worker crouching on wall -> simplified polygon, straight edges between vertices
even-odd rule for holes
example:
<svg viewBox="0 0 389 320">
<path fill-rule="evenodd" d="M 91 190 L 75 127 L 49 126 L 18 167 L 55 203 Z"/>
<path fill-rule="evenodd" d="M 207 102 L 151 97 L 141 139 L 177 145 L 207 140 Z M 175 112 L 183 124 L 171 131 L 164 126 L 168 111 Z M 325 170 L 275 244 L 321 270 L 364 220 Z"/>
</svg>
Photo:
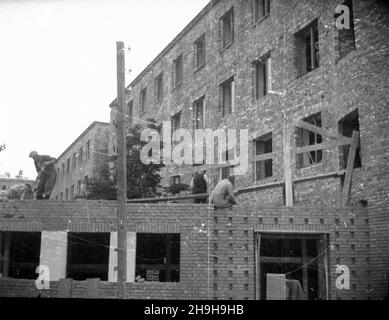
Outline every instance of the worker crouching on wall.
<svg viewBox="0 0 389 320">
<path fill-rule="evenodd" d="M 233 192 L 235 180 L 235 176 L 229 176 L 228 178 L 220 181 L 216 186 L 209 198 L 209 202 L 215 206 L 215 208 L 232 208 L 232 205 L 236 204 L 235 197 L 234 199 Z"/>
</svg>

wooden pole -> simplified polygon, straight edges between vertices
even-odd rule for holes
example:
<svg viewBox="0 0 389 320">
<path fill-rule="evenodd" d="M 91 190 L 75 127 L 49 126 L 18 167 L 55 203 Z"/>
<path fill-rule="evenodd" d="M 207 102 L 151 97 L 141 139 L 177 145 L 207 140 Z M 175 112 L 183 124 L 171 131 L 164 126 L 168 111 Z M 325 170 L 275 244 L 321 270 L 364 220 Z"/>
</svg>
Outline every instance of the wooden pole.
<svg viewBox="0 0 389 320">
<path fill-rule="evenodd" d="M 116 42 L 117 50 L 117 119 L 117 138 L 118 160 L 118 175 L 117 204 L 117 210 L 118 260 L 118 265 L 117 290 L 119 299 L 123 299 L 126 297 L 127 255 L 127 236 L 125 222 L 126 211 L 127 193 L 126 177 L 127 173 L 126 166 L 127 155 L 126 148 L 126 129 L 125 106 L 125 67 L 124 42 Z"/>
</svg>

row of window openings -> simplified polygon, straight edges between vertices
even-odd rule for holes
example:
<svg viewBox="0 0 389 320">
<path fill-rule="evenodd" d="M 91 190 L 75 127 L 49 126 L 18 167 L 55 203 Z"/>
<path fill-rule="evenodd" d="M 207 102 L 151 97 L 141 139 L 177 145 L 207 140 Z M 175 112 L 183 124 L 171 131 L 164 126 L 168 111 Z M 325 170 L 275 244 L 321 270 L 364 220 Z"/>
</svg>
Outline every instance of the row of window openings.
<svg viewBox="0 0 389 320">
<path fill-rule="evenodd" d="M 296 55 L 297 69 L 297 76 L 299 77 L 319 67 L 319 44 L 318 21 L 316 18 L 314 21 L 300 31 L 295 34 Z M 254 62 L 254 94 L 257 99 L 267 94 L 271 89 L 271 63 L 270 56 L 265 56 L 259 60 Z M 339 58 L 342 58 L 355 48 L 355 36 L 353 18 L 352 1 L 348 0 L 343 3 L 350 8 L 350 29 L 343 29 L 338 31 L 338 44 Z M 221 85 L 222 97 L 222 115 L 234 112 L 233 92 L 234 90 L 233 77 Z M 221 27 L 222 47 L 227 48 L 233 41 L 233 7 L 221 19 Z M 194 43 L 195 59 L 195 68 L 197 69 L 205 65 L 205 36 L 203 35 Z M 270 13 L 270 0 L 260 0 L 258 1 L 253 1 L 253 8 L 255 21 L 259 20 L 263 17 Z M 183 55 L 181 55 L 173 61 L 173 88 L 179 86 L 183 80 Z M 160 101 L 163 97 L 163 71 L 154 79 L 155 95 L 155 101 Z M 147 88 L 142 88 L 140 95 L 140 107 L 141 113 L 145 112 L 147 93 Z M 133 100 L 128 103 L 128 113 L 131 117 L 133 113 Z"/>
<path fill-rule="evenodd" d="M 66 189 L 65 192 L 61 192 L 60 194 L 55 196 L 55 200 L 71 200 L 78 199 L 76 198 L 82 196 L 84 191 L 85 191 L 86 185 L 86 181 L 88 180 L 88 176 L 86 176 L 85 179 L 85 183 L 83 183 L 80 179 L 77 183 L 77 187 L 75 189 L 75 185 L 72 185 L 69 190 L 69 188 Z"/>
<path fill-rule="evenodd" d="M 74 153 L 70 159 L 69 157 L 66 161 L 66 169 L 65 167 L 65 163 L 62 163 L 62 166 L 57 168 L 57 175 L 59 178 L 61 171 L 63 176 L 64 176 L 66 171 L 66 174 L 69 174 L 71 170 L 72 167 L 73 171 L 76 167 L 77 165 L 77 153 Z M 78 163 L 81 164 L 84 160 L 84 147 L 80 147 L 78 155 Z M 90 157 L 90 141 L 87 141 L 85 148 L 85 159 L 89 159 Z M 71 164 L 72 161 L 72 166 Z"/>
<path fill-rule="evenodd" d="M 180 234 L 144 234 L 138 233 L 136 237 L 136 262 L 135 279 L 151 282 L 180 282 Z M 66 277 L 77 281 L 81 281 L 92 278 L 99 278 L 103 281 L 108 281 L 110 240 L 110 233 L 68 233 L 67 250 Z M 0 252 L 4 257 L 9 251 L 9 259 L 0 260 L 0 273 L 5 277 L 24 279 L 36 279 L 38 274 L 34 273 L 40 262 L 41 232 L 0 232 Z"/>
</svg>

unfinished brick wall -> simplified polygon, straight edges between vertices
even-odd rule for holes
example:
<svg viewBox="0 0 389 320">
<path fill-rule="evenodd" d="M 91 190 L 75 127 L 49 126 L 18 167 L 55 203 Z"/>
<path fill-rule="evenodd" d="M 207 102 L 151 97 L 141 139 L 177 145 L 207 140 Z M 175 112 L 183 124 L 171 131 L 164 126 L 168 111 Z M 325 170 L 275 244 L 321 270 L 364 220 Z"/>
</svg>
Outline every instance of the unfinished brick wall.
<svg viewBox="0 0 389 320">
<path fill-rule="evenodd" d="M 268 207 L 242 204 L 232 210 L 213 210 L 204 205 L 184 204 L 129 204 L 126 222 L 128 231 L 140 233 L 181 233 L 180 254 L 180 283 L 128 283 L 128 298 L 181 299 L 255 299 L 255 250 L 254 239 L 255 233 L 300 234 L 329 234 L 328 258 L 329 274 L 329 299 L 385 299 L 385 283 L 380 282 L 379 273 L 385 273 L 387 266 L 384 261 L 378 266 L 374 266 L 373 247 L 383 249 L 387 244 L 387 234 L 382 234 L 372 240 L 372 230 L 370 217 L 387 209 L 380 207 L 373 213 L 371 208 L 301 207 Z M 112 232 L 116 230 L 116 203 L 112 202 L 6 202 L 0 203 L 0 231 L 56 231 L 79 232 Z M 34 287 L 34 281 L 10 279 L 0 279 L 0 296 L 36 296 L 40 293 L 44 296 L 58 296 L 58 282 L 54 282 L 49 292 L 38 292 Z M 335 285 L 337 265 L 346 265 L 350 269 L 351 277 L 350 290 L 338 290 Z M 102 298 L 115 298 L 115 283 L 100 282 L 98 295 Z M 86 297 L 86 282 L 73 281 L 71 297 Z M 380 293 L 374 292 L 373 288 L 381 288 Z"/>
</svg>

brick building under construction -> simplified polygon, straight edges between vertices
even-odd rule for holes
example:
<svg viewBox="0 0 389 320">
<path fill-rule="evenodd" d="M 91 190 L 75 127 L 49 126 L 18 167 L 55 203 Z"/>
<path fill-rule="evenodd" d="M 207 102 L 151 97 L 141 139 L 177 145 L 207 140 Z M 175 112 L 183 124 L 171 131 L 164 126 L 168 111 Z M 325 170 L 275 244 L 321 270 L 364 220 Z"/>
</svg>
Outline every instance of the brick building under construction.
<svg viewBox="0 0 389 320">
<path fill-rule="evenodd" d="M 383 1 L 257 0 L 216 0 L 209 3 L 130 85 L 127 97 L 130 124 L 141 123 L 153 117 L 159 122 L 171 121 L 172 128 L 249 129 L 250 171 L 237 178 L 238 208 L 214 211 L 205 205 L 183 204 L 128 204 L 127 230 L 128 234 L 128 298 L 161 298 L 260 299 L 281 298 L 286 278 L 300 281 L 306 299 L 383 299 L 388 295 L 389 243 L 389 198 L 388 89 L 388 7 Z M 115 297 L 115 203 L 87 202 L 4 203 L 0 205 L 0 224 L 3 279 L 0 279 L 0 296 Z M 164 168 L 164 183 L 189 182 L 193 172 L 206 169 L 213 185 L 230 173 L 230 166 L 172 166 Z M 38 291 L 35 286 L 35 278 L 35 268 L 38 264 L 50 266 L 50 290 Z M 350 28 L 340 30 L 335 26 L 336 8 L 342 3 L 350 9 Z M 350 285 L 342 289 L 336 286 L 337 270 L 350 270 Z M 30 255 L 18 252 L 18 243 L 29 243 Z M 115 121 L 117 115 L 115 101 L 111 105 L 111 120 Z M 117 147 L 112 142 L 109 153 L 114 153 Z M 92 244 L 95 255 L 86 255 Z M 148 253 L 147 248 L 156 245 L 158 249 Z M 285 276 L 272 278 L 272 273 Z"/>
</svg>

